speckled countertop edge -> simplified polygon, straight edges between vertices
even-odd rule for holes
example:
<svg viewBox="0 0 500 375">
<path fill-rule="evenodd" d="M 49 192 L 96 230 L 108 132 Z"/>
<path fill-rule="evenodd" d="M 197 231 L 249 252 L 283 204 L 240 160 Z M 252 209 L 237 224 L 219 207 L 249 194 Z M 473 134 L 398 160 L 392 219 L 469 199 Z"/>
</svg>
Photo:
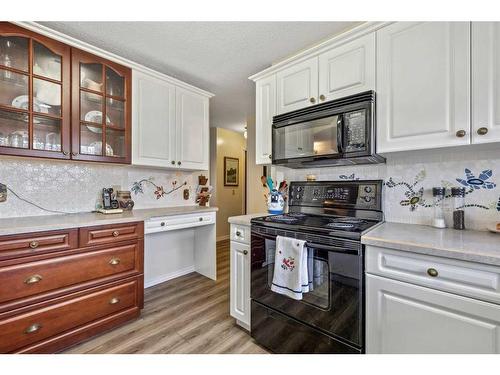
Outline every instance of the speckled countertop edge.
<svg viewBox="0 0 500 375">
<path fill-rule="evenodd" d="M 140 221 L 144 221 L 154 217 L 167 216 L 205 212 L 214 212 L 218 211 L 218 207 L 182 206 L 174 206 L 172 207 L 141 209 L 137 209 L 130 211 L 126 211 L 120 214 L 104 214 L 88 212 L 83 213 L 22 217 L 6 218 L 0 219 L 0 236 L 26 233 L 37 232 L 84 227 L 99 225 L 106 225 Z"/>
</svg>

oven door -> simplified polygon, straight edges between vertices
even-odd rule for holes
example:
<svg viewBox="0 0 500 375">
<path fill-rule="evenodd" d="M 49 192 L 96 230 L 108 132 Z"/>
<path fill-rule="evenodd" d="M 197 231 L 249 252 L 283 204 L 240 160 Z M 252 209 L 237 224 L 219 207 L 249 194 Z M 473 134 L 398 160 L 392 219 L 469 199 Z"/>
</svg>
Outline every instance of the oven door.
<svg viewBox="0 0 500 375">
<path fill-rule="evenodd" d="M 253 225 L 251 237 L 251 300 L 308 325 L 347 343 L 359 347 L 363 347 L 363 267 L 362 246 L 359 242 L 291 232 L 285 232 Z M 313 282 L 312 290 L 304 295 L 302 300 L 298 301 L 271 291 L 271 285 L 273 280 L 276 243 L 276 235 L 284 235 L 300 239 L 311 240 L 307 242 L 308 257 L 312 258 Z"/>
</svg>

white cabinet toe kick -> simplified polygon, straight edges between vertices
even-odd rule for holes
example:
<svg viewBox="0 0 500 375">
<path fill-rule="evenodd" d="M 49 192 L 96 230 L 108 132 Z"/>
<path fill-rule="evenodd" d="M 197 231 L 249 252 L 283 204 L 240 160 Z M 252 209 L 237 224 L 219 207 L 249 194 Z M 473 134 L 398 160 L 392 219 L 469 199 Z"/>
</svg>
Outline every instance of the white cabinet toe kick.
<svg viewBox="0 0 500 375">
<path fill-rule="evenodd" d="M 216 281 L 216 232 L 215 228 L 216 218 L 216 212 L 203 213 L 185 214 L 151 218 L 145 221 L 145 268 L 144 275 L 146 288 L 192 272 L 196 272 Z"/>
</svg>

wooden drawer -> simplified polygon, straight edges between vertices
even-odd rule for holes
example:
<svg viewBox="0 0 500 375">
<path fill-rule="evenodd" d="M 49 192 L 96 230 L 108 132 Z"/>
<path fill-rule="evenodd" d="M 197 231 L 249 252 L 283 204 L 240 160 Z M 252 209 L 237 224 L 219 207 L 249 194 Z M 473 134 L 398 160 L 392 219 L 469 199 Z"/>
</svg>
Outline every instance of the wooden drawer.
<svg viewBox="0 0 500 375">
<path fill-rule="evenodd" d="M 142 273 L 142 240 L 134 244 L 119 246 L 108 249 L 55 258 L 0 268 L 0 280 L 2 291 L 0 295 L 0 303 L 18 299 L 43 293 L 89 281 L 114 276 L 129 276 L 135 273 Z"/>
<path fill-rule="evenodd" d="M 493 302 L 500 303 L 500 267 L 427 255 L 418 254 L 372 246 L 366 246 L 366 272 L 372 274 L 394 279 L 474 298 Z"/>
<path fill-rule="evenodd" d="M 17 315 L 0 321 L 0 353 L 11 352 L 91 322 L 126 309 L 138 306 L 138 290 L 140 286 L 138 280 L 132 280 L 119 285 L 83 295 Z"/>
<path fill-rule="evenodd" d="M 232 224 L 231 223 L 230 232 L 230 239 L 231 241 L 235 241 L 247 244 L 250 244 L 250 240 L 251 234 L 250 227 L 244 225 Z"/>
<path fill-rule="evenodd" d="M 62 230 L 46 232 L 42 232 L 14 235 L 0 237 L 0 261 L 8 259 L 61 251 L 78 248 L 78 229 L 72 229 L 70 230 Z"/>
<path fill-rule="evenodd" d="M 98 245 L 112 243 L 116 243 L 122 241 L 126 241 L 135 240 L 143 237 L 144 233 L 144 226 L 143 222 L 137 222 L 135 223 L 129 223 L 113 225 L 99 226 L 80 228 L 80 246 L 82 247 Z"/>
</svg>

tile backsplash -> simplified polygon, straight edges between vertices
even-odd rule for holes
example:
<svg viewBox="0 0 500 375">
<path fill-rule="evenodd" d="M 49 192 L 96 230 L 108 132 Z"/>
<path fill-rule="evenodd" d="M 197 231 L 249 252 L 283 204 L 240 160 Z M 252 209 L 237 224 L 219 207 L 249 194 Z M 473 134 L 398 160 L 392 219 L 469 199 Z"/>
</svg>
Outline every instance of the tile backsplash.
<svg viewBox="0 0 500 375">
<path fill-rule="evenodd" d="M 102 188 L 107 187 L 119 186 L 123 190 L 132 190 L 132 198 L 135 203 L 135 208 L 144 208 L 189 205 L 195 205 L 195 192 L 200 172 L 168 171 L 139 167 L 115 165 L 20 158 L 0 157 L 0 182 L 6 185 L 21 197 L 51 210 L 70 212 L 88 212 L 94 209 Z M 9 191 L 7 201 L 0 204 L 0 218 L 24 216 L 46 215 L 51 214 L 20 200 Z M 190 190 L 190 196 L 188 200 L 183 200 L 183 190 L 186 188 Z M 169 191 L 185 183 L 187 184 L 168 195 Z"/>
<path fill-rule="evenodd" d="M 456 186 L 465 188 L 467 193 L 465 200 L 466 227 L 471 229 L 486 230 L 487 225 L 500 220 L 500 150 L 489 147 L 485 151 L 485 147 L 473 146 L 453 149 L 430 150 L 388 154 L 386 164 L 332 167 L 312 169 L 290 169 L 277 166 L 275 173 L 277 179 L 284 178 L 288 181 L 305 180 L 307 175 L 312 174 L 319 180 L 384 179 L 384 212 L 386 221 L 419 224 L 431 224 L 434 210 L 433 205 L 432 188 L 439 186 L 449 187 Z M 446 200 L 448 208 L 448 225 L 451 219 L 452 198 Z"/>
</svg>

